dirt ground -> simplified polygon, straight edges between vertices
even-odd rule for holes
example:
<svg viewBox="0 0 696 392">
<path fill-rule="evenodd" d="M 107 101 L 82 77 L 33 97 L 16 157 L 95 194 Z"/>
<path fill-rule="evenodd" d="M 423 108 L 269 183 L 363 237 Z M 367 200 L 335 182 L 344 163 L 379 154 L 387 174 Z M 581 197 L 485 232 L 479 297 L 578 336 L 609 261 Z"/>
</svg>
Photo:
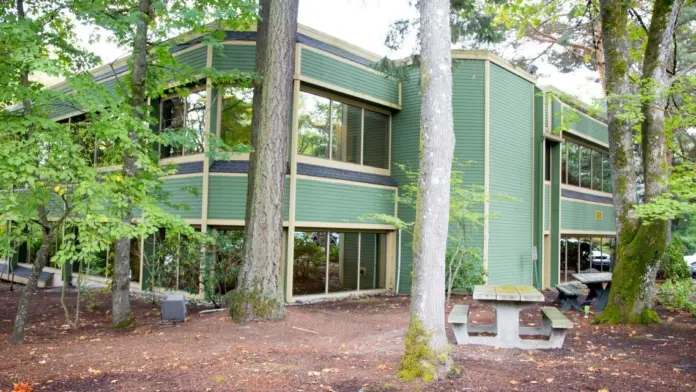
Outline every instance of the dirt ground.
<svg viewBox="0 0 696 392">
<path fill-rule="evenodd" d="M 112 332 L 109 325 L 109 297 L 99 297 L 104 306 L 94 311 L 84 309 L 80 331 L 66 330 L 59 291 L 40 291 L 32 309 L 26 345 L 14 346 L 8 344 L 20 291 L 9 292 L 7 284 L 0 284 L 0 391 L 10 391 L 14 382 L 26 382 L 38 391 L 417 391 L 696 391 L 696 319 L 658 309 L 664 323 L 651 327 L 597 327 L 579 313 L 567 313 L 576 325 L 560 350 L 531 351 L 480 346 L 454 346 L 452 354 L 461 374 L 456 378 L 435 383 L 402 383 L 395 377 L 403 347 L 403 339 L 408 316 L 408 296 L 390 296 L 354 299 L 291 307 L 284 321 L 235 325 L 222 313 L 197 314 L 199 309 L 189 309 L 189 317 L 185 324 L 172 327 L 159 325 L 158 307 L 135 299 L 132 306 L 139 326 L 128 332 Z M 492 310 L 477 306 L 470 297 L 458 296 L 452 302 L 473 304 L 471 320 L 478 323 L 492 322 Z M 523 324 L 538 324 L 542 321 L 537 308 L 523 312 Z M 449 342 L 455 343 L 452 333 L 448 327 Z M 554 293 L 547 293 L 547 303 L 553 298 Z"/>
</svg>

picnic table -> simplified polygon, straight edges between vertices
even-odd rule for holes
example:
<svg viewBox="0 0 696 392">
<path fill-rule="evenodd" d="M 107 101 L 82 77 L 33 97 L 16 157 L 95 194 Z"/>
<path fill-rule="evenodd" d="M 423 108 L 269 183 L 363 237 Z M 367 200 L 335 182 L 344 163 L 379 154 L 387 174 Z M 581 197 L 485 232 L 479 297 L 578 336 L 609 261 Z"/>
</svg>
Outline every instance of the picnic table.
<svg viewBox="0 0 696 392">
<path fill-rule="evenodd" d="M 562 346 L 567 330 L 572 327 L 572 323 L 555 307 L 542 307 L 543 322 L 541 327 L 519 327 L 519 314 L 520 310 L 531 307 L 545 300 L 544 295 L 532 286 L 501 285 L 478 285 L 474 287 L 473 298 L 486 305 L 493 307 L 496 312 L 496 325 L 475 325 L 468 323 L 468 305 L 456 305 L 449 316 L 448 322 L 454 325 L 455 336 L 459 344 L 481 344 L 507 348 L 558 348 Z M 535 339 L 522 339 L 520 335 L 542 335 L 549 336 L 549 340 Z"/>
<path fill-rule="evenodd" d="M 612 279 L 612 273 L 608 272 L 590 272 L 586 273 L 578 273 L 571 275 L 581 283 L 587 286 L 590 292 L 589 293 L 582 305 L 589 305 L 592 300 L 596 298 L 595 311 L 600 312 L 607 306 Z"/>
</svg>

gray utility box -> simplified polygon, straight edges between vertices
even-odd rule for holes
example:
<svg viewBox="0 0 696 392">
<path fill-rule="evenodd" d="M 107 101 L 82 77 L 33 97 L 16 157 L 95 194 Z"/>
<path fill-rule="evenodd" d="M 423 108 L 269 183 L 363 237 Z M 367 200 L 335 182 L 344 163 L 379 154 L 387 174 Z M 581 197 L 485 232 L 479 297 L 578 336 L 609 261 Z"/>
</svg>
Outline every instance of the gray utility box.
<svg viewBox="0 0 696 392">
<path fill-rule="evenodd" d="M 161 313 L 161 317 L 162 321 L 176 322 L 185 320 L 186 314 L 186 303 L 184 295 L 180 293 L 170 293 L 162 296 Z"/>
</svg>

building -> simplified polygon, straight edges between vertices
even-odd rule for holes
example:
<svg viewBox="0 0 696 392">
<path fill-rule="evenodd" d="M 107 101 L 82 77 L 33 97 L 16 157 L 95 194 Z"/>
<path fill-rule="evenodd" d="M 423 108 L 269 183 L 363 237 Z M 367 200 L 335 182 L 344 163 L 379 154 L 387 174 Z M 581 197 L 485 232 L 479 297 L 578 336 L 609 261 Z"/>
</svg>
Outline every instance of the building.
<svg viewBox="0 0 696 392">
<path fill-rule="evenodd" d="M 303 26 L 298 34 L 292 135 L 286 183 L 284 261 L 280 271 L 287 301 L 362 293 L 409 292 L 411 283 L 411 236 L 374 215 L 395 216 L 407 221 L 415 219 L 413 209 L 394 200 L 399 191 L 409 180 L 398 164 L 417 170 L 419 151 L 419 82 L 417 73 L 402 81 L 386 76 L 370 66 L 380 58 L 364 50 Z M 465 162 L 465 186 L 478 185 L 493 195 L 506 195 L 506 201 L 493 198 L 478 207 L 488 216 L 481 227 L 471 231 L 469 245 L 480 248 L 490 284 L 526 284 L 546 288 L 570 278 L 571 273 L 589 268 L 608 269 L 615 236 L 606 124 L 557 92 L 537 86 L 535 77 L 488 52 L 454 51 L 453 94 L 456 161 Z M 153 103 L 161 130 L 186 125 L 201 131 L 200 145 L 187 149 L 159 148 L 161 162 L 179 164 L 178 174 L 165 178 L 173 202 L 186 208 L 171 209 L 203 232 L 227 232 L 231 241 L 239 241 L 239 231 L 244 225 L 248 156 L 240 155 L 233 160 L 210 162 L 204 152 L 205 132 L 212 132 L 230 144 L 249 143 L 252 89 L 232 87 L 216 88 L 202 79 L 187 98 L 172 96 Z M 196 39 L 175 49 L 179 61 L 193 66 L 253 71 L 255 54 L 255 32 L 228 32 L 222 52 L 204 46 Z M 150 289 L 152 272 L 147 260 L 155 260 L 159 244 L 164 244 L 166 233 L 136 241 L 132 266 L 133 289 Z M 201 268 L 196 260 L 185 267 L 179 259 L 164 257 L 169 276 L 159 285 L 198 294 Z M 126 70 L 125 60 L 113 67 L 102 67 L 94 71 L 96 80 L 112 87 Z M 94 164 L 118 168 L 107 143 L 95 141 Z M 89 281 L 105 282 L 111 255 L 107 252 L 92 271 L 81 271 Z M 56 103 L 53 113 L 57 121 L 80 121 L 80 113 Z M 31 246 L 21 245 L 14 262 L 31 261 Z M 48 267 L 57 285 L 61 283 L 59 271 Z"/>
</svg>

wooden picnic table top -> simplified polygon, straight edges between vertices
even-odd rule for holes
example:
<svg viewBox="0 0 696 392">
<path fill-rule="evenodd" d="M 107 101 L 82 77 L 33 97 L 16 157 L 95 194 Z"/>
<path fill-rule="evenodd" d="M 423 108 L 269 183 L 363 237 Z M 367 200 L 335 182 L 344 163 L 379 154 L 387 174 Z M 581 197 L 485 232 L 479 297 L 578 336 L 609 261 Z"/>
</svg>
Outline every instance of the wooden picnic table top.
<svg viewBox="0 0 696 392">
<path fill-rule="evenodd" d="M 586 273 L 576 273 L 571 276 L 584 284 L 591 283 L 604 283 L 612 281 L 612 272 L 590 272 Z"/>
<path fill-rule="evenodd" d="M 500 301 L 523 302 L 541 302 L 545 300 L 544 295 L 532 286 L 504 285 L 476 285 L 473 292 L 473 298 L 477 300 Z"/>
</svg>

